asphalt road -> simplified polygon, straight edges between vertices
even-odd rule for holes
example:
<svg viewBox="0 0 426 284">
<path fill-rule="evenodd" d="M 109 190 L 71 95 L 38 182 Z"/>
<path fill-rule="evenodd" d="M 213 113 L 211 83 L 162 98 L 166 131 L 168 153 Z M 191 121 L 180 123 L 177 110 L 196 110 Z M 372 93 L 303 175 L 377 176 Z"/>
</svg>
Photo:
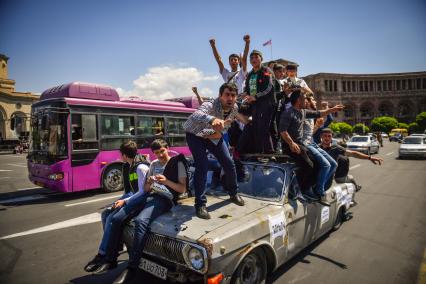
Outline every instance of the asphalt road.
<svg viewBox="0 0 426 284">
<path fill-rule="evenodd" d="M 426 247 L 426 160 L 396 160 L 398 143 L 386 143 L 379 154 L 385 161 L 383 166 L 374 166 L 370 161 L 351 159 L 352 173 L 363 187 L 356 197 L 358 205 L 352 209 L 353 218 L 344 224 L 339 230 L 324 237 L 309 247 L 288 263 L 282 266 L 269 277 L 268 283 L 417 283 L 422 264 L 426 267 L 425 259 Z M 28 181 L 24 156 L 14 155 L 0 155 L 0 283 L 111 283 L 126 265 L 127 253 L 120 256 L 121 263 L 118 268 L 104 275 L 92 276 L 84 271 L 83 266 L 95 255 L 101 236 L 101 225 L 98 219 L 103 206 L 113 201 L 119 193 L 104 194 L 98 191 L 73 194 L 60 194 L 36 187 Z M 145 274 L 141 274 L 137 282 L 155 283 L 156 279 Z"/>
</svg>

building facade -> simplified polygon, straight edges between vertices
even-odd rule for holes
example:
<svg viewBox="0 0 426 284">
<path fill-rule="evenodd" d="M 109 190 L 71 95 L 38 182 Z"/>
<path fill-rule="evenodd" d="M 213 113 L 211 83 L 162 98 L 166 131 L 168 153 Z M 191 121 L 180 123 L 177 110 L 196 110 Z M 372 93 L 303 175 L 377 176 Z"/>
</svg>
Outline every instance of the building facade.
<svg viewBox="0 0 426 284">
<path fill-rule="evenodd" d="M 1 141 L 6 140 L 18 139 L 19 137 L 28 135 L 30 127 L 30 121 L 31 105 L 35 102 L 39 100 L 39 96 L 28 92 L 15 92 L 15 81 L 8 78 L 8 60 L 9 58 L 4 55 L 0 54 L 0 138 Z M 14 130 L 11 129 L 11 122 L 13 125 Z"/>
<path fill-rule="evenodd" d="M 410 72 L 408 73 L 370 74 L 352 74 L 320 73 L 306 76 L 304 79 L 320 100 L 328 101 L 330 105 L 341 104 L 345 105 L 345 110 L 337 115 L 336 120 L 347 122 L 352 125 L 359 123 L 364 123 L 369 126 L 372 119 L 379 116 L 394 116 L 401 122 L 413 122 L 417 114 L 426 110 L 426 72 Z"/>
</svg>

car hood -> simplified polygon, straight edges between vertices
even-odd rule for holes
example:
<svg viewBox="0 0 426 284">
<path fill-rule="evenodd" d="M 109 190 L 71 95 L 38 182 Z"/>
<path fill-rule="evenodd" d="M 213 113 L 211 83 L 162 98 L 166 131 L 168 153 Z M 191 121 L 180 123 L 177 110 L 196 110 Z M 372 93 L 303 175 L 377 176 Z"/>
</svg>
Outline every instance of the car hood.
<svg viewBox="0 0 426 284">
<path fill-rule="evenodd" d="M 179 201 L 179 205 L 173 207 L 171 211 L 157 218 L 151 225 L 151 232 L 188 241 L 193 242 L 198 240 L 205 235 L 214 231 L 232 222 L 238 223 L 237 221 L 255 211 L 262 209 L 270 204 L 266 201 L 258 200 L 253 198 L 243 197 L 245 202 L 245 206 L 237 206 L 229 201 L 229 196 L 208 196 L 207 208 L 211 216 L 211 220 L 206 220 L 196 217 L 194 206 L 194 198 L 189 198 Z"/>
<path fill-rule="evenodd" d="M 426 145 L 424 144 L 401 144 L 400 147 L 400 149 L 426 149 Z"/>
<path fill-rule="evenodd" d="M 367 146 L 370 144 L 366 142 L 349 142 L 348 141 L 347 146 Z"/>
</svg>

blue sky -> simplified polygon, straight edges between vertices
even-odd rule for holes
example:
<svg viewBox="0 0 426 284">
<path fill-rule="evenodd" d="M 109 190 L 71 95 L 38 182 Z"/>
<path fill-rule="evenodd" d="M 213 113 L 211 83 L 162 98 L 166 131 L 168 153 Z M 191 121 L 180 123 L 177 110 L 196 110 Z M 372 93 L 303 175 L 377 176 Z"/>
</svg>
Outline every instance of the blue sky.
<svg viewBox="0 0 426 284">
<path fill-rule="evenodd" d="M 242 38 L 245 33 L 252 35 L 251 47 L 261 50 L 266 58 L 270 60 L 270 48 L 261 44 L 272 38 L 274 58 L 284 58 L 300 63 L 300 75 L 324 72 L 349 73 L 388 73 L 426 70 L 426 0 L 389 1 L 381 0 L 327 0 L 225 1 L 182 0 L 134 1 L 83 0 L 63 1 L 1 0 L 0 5 L 0 52 L 9 56 L 9 78 L 16 80 L 17 90 L 39 92 L 56 85 L 73 81 L 81 81 L 107 84 L 120 89 L 122 93 L 142 95 L 162 92 L 164 97 L 176 95 L 189 95 L 191 85 L 199 85 L 205 94 L 216 93 L 221 81 L 208 41 L 213 36 L 216 40 L 218 48 L 227 66 L 227 56 L 231 53 L 241 53 L 244 45 Z"/>
</svg>

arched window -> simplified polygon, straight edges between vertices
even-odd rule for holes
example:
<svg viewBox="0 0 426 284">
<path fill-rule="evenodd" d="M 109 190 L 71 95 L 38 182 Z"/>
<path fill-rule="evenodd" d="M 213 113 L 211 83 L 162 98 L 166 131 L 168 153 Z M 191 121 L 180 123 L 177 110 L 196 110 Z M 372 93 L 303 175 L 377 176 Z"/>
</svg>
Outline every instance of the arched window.
<svg viewBox="0 0 426 284">
<path fill-rule="evenodd" d="M 361 105 L 360 110 L 361 117 L 372 117 L 374 113 L 374 105 L 368 102 L 366 102 Z"/>
<path fill-rule="evenodd" d="M 379 109 L 379 115 L 382 116 L 393 116 L 394 111 L 393 110 L 394 107 L 393 106 L 390 102 L 382 102 L 379 106 L 378 111 Z"/>
<path fill-rule="evenodd" d="M 21 136 L 25 136 L 27 131 L 28 131 L 27 128 L 26 122 L 27 118 L 25 114 L 22 112 L 14 112 L 11 116 L 11 123 L 15 124 L 13 126 L 13 127 L 15 135 L 18 139 Z"/>
<path fill-rule="evenodd" d="M 4 139 L 6 138 L 6 119 L 6 113 L 2 107 L 0 105 L 0 142 Z"/>
</svg>

